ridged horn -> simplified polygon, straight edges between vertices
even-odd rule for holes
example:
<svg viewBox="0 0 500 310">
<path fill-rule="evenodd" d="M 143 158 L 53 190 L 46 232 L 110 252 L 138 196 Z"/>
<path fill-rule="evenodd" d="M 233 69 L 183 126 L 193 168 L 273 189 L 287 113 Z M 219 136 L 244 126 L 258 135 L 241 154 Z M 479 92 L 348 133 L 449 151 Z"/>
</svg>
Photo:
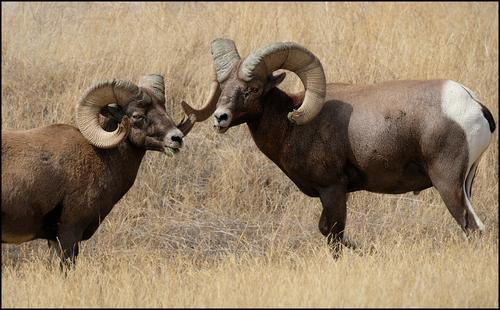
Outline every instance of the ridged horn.
<svg viewBox="0 0 500 310">
<path fill-rule="evenodd" d="M 211 46 L 211 52 L 213 57 L 214 69 L 211 80 L 212 80 L 208 97 L 202 108 L 198 110 L 193 108 L 185 102 L 180 102 L 185 113 L 190 117 L 194 114 L 194 122 L 202 122 L 209 118 L 214 113 L 221 91 L 219 82 L 220 83 L 227 79 L 228 76 L 235 63 L 241 59 L 235 45 L 234 40 L 219 38 L 212 41 Z"/>
<path fill-rule="evenodd" d="M 248 81 L 256 77 L 264 80 L 275 71 L 279 69 L 285 69 L 293 72 L 298 75 L 304 85 L 305 91 L 305 95 L 303 103 L 298 109 L 291 112 L 287 115 L 290 121 L 299 125 L 307 123 L 316 117 L 320 112 L 325 102 L 326 82 L 324 72 L 320 61 L 315 55 L 305 48 L 293 42 L 282 42 L 270 44 L 257 50 L 246 58 L 241 65 L 238 74 L 238 78 Z"/>
<path fill-rule="evenodd" d="M 191 114 L 186 117 L 185 115 L 184 117 L 176 126 L 183 134 L 185 136 L 190 132 L 196 122 L 196 118 L 195 114 Z M 181 104 L 183 107 L 186 103 L 186 105 L 188 104 L 184 101 L 182 101 Z"/>
<path fill-rule="evenodd" d="M 194 109 L 190 105 L 183 101 L 181 104 L 185 114 L 189 116 L 194 115 L 195 117 L 194 122 L 202 122 L 209 118 L 213 114 L 216 109 L 216 107 L 221 91 L 219 83 L 216 79 L 215 74 L 212 75 L 212 80 L 210 89 L 209 94 L 202 108 L 199 110 Z"/>
<path fill-rule="evenodd" d="M 152 99 L 131 81 L 114 80 L 109 81 L 99 82 L 88 88 L 78 103 L 76 109 L 76 123 L 83 136 L 93 145 L 99 148 L 109 149 L 115 147 L 127 137 L 130 125 L 127 116 L 124 117 L 116 130 L 112 132 L 105 131 L 99 124 L 99 113 L 104 106 L 115 103 L 122 106 L 134 99 L 138 100 L 149 101 Z"/>
<path fill-rule="evenodd" d="M 213 58 L 214 67 L 218 83 L 220 83 L 225 80 L 228 76 L 234 64 L 241 59 L 238 52 L 236 47 L 234 41 L 227 39 L 219 38 L 212 41 L 211 46 L 211 51 Z"/>
<path fill-rule="evenodd" d="M 150 93 L 156 97 L 161 103 L 165 103 L 165 87 L 164 80 L 163 76 L 155 74 L 149 74 L 151 75 L 146 75 L 142 77 L 138 85 L 140 87 L 142 87 L 150 91 Z"/>
</svg>

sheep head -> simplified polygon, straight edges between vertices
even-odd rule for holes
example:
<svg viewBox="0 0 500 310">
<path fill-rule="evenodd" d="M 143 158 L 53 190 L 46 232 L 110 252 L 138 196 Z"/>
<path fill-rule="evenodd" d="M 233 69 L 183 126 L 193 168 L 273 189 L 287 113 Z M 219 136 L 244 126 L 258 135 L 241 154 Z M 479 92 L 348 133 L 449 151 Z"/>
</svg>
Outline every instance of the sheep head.
<svg viewBox="0 0 500 310">
<path fill-rule="evenodd" d="M 214 61 L 215 74 L 212 79 L 212 91 L 204 107 L 200 110 L 196 110 L 184 103 L 183 108 L 188 115 L 194 114 L 198 122 L 206 119 L 213 113 L 215 126 L 221 133 L 227 131 L 228 128 L 247 121 L 262 111 L 261 98 L 271 89 L 279 84 L 285 78 L 285 73 L 276 74 L 277 69 L 285 69 L 293 72 L 298 75 L 305 87 L 305 98 L 299 109 L 291 111 L 288 115 L 289 120 L 293 123 L 301 125 L 309 122 L 319 114 L 324 104 L 326 85 L 324 72 L 321 64 L 317 57 L 308 50 L 294 42 L 275 43 L 262 47 L 242 60 L 233 41 L 228 39 L 217 39 L 212 42 L 212 54 Z"/>
<path fill-rule="evenodd" d="M 90 143 L 97 147 L 107 149 L 116 147 L 127 138 L 133 145 L 150 150 L 164 152 L 166 148 L 176 153 L 182 145 L 182 139 L 190 130 L 194 123 L 194 117 L 186 118 L 176 125 L 167 113 L 165 106 L 164 83 L 163 77 L 159 75 L 145 75 L 137 86 L 130 81 L 114 80 L 96 83 L 87 90 L 77 105 L 76 110 L 76 123 L 81 132 Z M 116 127 L 109 131 L 104 130 L 99 123 L 99 114 L 115 120 Z"/>
</svg>

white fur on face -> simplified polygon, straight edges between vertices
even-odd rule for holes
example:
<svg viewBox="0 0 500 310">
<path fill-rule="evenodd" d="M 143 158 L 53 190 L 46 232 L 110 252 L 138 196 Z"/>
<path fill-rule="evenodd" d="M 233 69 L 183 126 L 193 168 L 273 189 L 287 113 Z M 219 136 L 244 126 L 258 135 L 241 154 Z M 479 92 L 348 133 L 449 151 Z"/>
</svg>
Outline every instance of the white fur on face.
<svg viewBox="0 0 500 310">
<path fill-rule="evenodd" d="M 231 111 L 225 108 L 218 108 L 214 113 L 214 117 L 213 122 L 214 120 L 214 126 L 222 128 L 228 127 L 230 124 L 232 120 L 232 115 Z M 225 119 L 221 120 L 217 119 L 220 118 L 222 115 L 226 115 Z"/>
<path fill-rule="evenodd" d="M 175 128 L 175 129 L 170 130 L 166 135 L 164 139 L 164 145 L 173 148 L 181 148 L 183 143 L 176 140 L 178 139 L 173 139 L 173 137 L 180 138 L 182 142 L 182 140 L 182 139 L 184 136 L 184 135 L 179 129 Z"/>
</svg>

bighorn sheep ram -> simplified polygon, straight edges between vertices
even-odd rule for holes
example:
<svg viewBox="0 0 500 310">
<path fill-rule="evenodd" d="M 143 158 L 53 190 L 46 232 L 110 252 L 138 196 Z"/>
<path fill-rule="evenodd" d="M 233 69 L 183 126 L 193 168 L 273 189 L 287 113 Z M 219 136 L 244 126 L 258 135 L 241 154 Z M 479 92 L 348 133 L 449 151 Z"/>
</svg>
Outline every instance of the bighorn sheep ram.
<svg viewBox="0 0 500 310">
<path fill-rule="evenodd" d="M 129 81 L 115 80 L 97 83 L 88 89 L 76 107 L 76 122 L 79 129 L 66 124 L 56 124 L 24 131 L 2 131 L 2 243 L 20 243 L 38 238 L 47 239 L 50 247 L 56 250 L 63 262 L 73 264 L 78 254 L 78 242 L 90 238 L 105 217 L 134 183 L 141 161 L 147 150 L 164 152 L 164 147 L 176 153 L 182 145 L 182 140 L 195 122 L 191 119 L 185 119 L 177 126 L 167 114 L 165 107 L 164 81 L 161 75 L 145 75 L 138 86 Z"/>
<path fill-rule="evenodd" d="M 229 128 L 246 122 L 257 147 L 280 168 L 306 195 L 320 198 L 323 208 L 318 227 L 330 244 L 339 245 L 344 242 L 343 233 L 345 227 L 347 193 L 362 190 L 373 192 L 395 194 L 421 190 L 434 186 L 439 192 L 449 211 L 464 231 L 483 230 L 484 226 L 472 207 L 470 199 L 472 184 L 480 158 L 490 143 L 495 126 L 491 113 L 470 90 L 458 83 L 448 80 L 414 81 L 393 81 L 370 85 L 353 85 L 341 83 L 326 84 L 323 68 L 318 58 L 305 48 L 295 43 L 274 43 L 259 49 L 242 60 L 233 41 L 228 39 L 216 39 L 211 43 L 215 74 L 210 97 L 203 109 L 196 110 L 184 103 L 184 113 L 196 115 L 196 121 L 203 121 L 213 114 L 215 126 L 221 134 Z M 279 69 L 286 69 L 298 75 L 304 85 L 305 91 L 297 94 L 288 94 L 276 87 L 285 77 L 285 73 L 272 73 Z"/>
</svg>

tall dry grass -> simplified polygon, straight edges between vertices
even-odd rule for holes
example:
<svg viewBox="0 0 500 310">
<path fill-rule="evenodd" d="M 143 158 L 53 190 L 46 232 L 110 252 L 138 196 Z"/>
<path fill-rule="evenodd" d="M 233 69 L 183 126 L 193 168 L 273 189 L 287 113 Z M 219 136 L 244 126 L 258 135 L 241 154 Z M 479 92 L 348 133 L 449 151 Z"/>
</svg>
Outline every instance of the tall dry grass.
<svg viewBox="0 0 500 310">
<path fill-rule="evenodd" d="M 417 195 L 384 195 L 360 192 L 349 195 L 347 235 L 362 245 L 360 252 L 346 251 L 339 261 L 333 261 L 316 226 L 322 208 L 318 200 L 303 195 L 284 174 L 256 148 L 245 126 L 238 126 L 219 136 L 207 121 L 197 125 L 185 140 L 185 148 L 174 159 L 150 151 L 144 159 L 134 186 L 115 207 L 92 238 L 83 243 L 76 270 L 63 277 L 42 240 L 18 245 L 2 245 L 2 307 L 33 306 L 164 306 L 255 306 L 402 307 L 407 306 L 498 307 L 498 135 L 484 157 L 475 180 L 473 203 L 487 230 L 483 238 L 466 241 L 434 188 Z M 234 39 L 242 56 L 265 44 L 276 41 L 296 41 L 313 51 L 322 62 L 328 81 L 367 83 L 396 79 L 422 79 L 445 78 L 459 81 L 475 91 L 498 120 L 498 3 L 64 3 L 2 3 L 2 129 L 25 129 L 56 123 L 74 124 L 74 106 L 85 89 L 95 80 L 115 78 L 137 80 L 145 73 L 161 73 L 167 78 L 167 110 L 178 120 L 182 115 L 178 102 L 183 99 L 199 107 L 208 91 L 212 62 L 209 49 L 211 40 L 222 36 Z M 293 90 L 301 87 L 297 78 L 290 73 L 282 88 Z"/>
</svg>

